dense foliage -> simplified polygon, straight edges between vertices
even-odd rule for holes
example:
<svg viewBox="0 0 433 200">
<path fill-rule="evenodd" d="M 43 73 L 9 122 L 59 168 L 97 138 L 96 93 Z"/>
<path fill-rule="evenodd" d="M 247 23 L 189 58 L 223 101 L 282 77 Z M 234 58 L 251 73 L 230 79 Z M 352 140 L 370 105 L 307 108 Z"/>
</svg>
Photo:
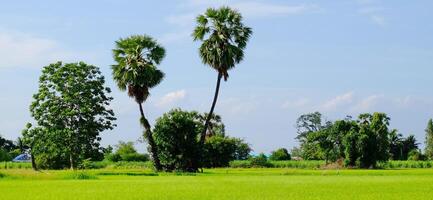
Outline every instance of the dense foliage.
<svg viewBox="0 0 433 200">
<path fill-rule="evenodd" d="M 278 149 L 274 151 L 272 151 L 270 157 L 269 155 L 269 160 L 278 161 L 280 161 L 291 160 L 291 156 L 288 151 L 288 150 L 284 148 L 279 148 L 281 149 Z"/>
<path fill-rule="evenodd" d="M 237 160 L 244 160 L 248 159 L 251 149 L 248 144 L 243 141 L 242 139 L 230 137 L 220 135 L 216 135 L 209 138 L 205 141 L 204 150 L 205 152 L 203 162 L 203 167 L 227 167 L 230 161 Z"/>
<path fill-rule="evenodd" d="M 63 64 L 61 61 L 50 65 L 43 68 L 39 81 L 39 91 L 33 96 L 34 100 L 31 105 L 30 109 L 32 116 L 36 122 L 35 126 L 29 124 L 23 132 L 23 140 L 30 148 L 32 158 L 44 168 L 62 168 L 69 167 L 73 169 L 77 167 L 82 160 L 101 158 L 100 138 L 99 134 L 103 131 L 114 127 L 113 121 L 115 120 L 113 111 L 107 107 L 113 98 L 106 95 L 111 92 L 110 89 L 104 86 L 105 82 L 104 78 L 97 67 L 83 63 L 84 62 Z"/>
<path fill-rule="evenodd" d="M 421 155 L 417 157 L 418 144 L 413 134 L 405 138 L 395 130 L 388 129 L 390 118 L 384 113 L 363 114 L 359 115 L 358 120 L 353 120 L 350 116 L 343 120 L 338 120 L 334 122 L 328 122 L 322 123 L 323 119 L 321 113 L 314 113 L 303 115 L 297 120 L 298 134 L 297 139 L 301 142 L 300 150 L 302 157 L 307 160 L 321 159 L 323 158 L 326 162 L 330 161 L 334 162 L 343 158 L 345 165 L 353 167 L 372 168 L 377 167 L 378 162 L 384 162 L 390 159 L 398 160 L 417 159 L 422 159 Z M 412 152 L 413 156 L 409 156 L 410 152 Z"/>
<path fill-rule="evenodd" d="M 157 119 L 153 132 L 153 136 L 155 140 L 155 143 L 159 151 L 159 158 L 163 169 L 167 171 L 172 171 L 177 170 L 182 171 L 195 172 L 198 170 L 199 166 L 201 151 L 198 139 L 200 133 L 202 129 L 202 125 L 196 119 L 196 113 L 183 111 L 179 109 L 174 109 L 167 113 L 163 114 L 163 116 Z"/>
</svg>

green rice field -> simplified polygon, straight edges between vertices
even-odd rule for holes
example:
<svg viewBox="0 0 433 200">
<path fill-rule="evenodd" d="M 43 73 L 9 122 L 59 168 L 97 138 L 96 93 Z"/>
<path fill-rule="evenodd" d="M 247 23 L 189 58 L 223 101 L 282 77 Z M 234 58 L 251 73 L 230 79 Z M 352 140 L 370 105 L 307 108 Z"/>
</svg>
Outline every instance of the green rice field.
<svg viewBox="0 0 433 200">
<path fill-rule="evenodd" d="M 145 169 L 103 169 L 71 172 L 66 170 L 60 171 L 45 171 L 35 172 L 29 169 L 16 169 L 0 170 L 0 199 L 27 200 L 31 199 L 38 200 L 65 200 L 88 199 L 103 200 L 126 199 L 136 200 L 147 199 L 163 200 L 180 199 L 196 200 L 201 199 L 236 199 L 240 200 L 267 199 L 271 200 L 292 199 L 433 199 L 433 169 L 352 170 L 320 170 L 279 168 L 239 169 L 208 169 L 199 174 L 169 173 L 158 173 Z"/>
</svg>

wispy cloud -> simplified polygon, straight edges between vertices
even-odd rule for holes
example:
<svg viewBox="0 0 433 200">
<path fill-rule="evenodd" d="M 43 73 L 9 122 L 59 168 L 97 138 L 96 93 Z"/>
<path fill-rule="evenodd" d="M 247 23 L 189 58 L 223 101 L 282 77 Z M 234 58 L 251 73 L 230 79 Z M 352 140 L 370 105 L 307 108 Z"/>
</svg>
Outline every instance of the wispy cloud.
<svg viewBox="0 0 433 200">
<path fill-rule="evenodd" d="M 387 23 L 387 21 L 383 13 L 385 10 L 384 8 L 379 5 L 378 6 L 378 2 L 374 0 L 357 0 L 357 2 L 360 7 L 357 12 L 361 15 L 363 15 L 369 18 L 371 22 L 377 25 L 382 26 L 386 25 Z"/>
<path fill-rule="evenodd" d="M 326 111 L 331 111 L 337 109 L 339 106 L 346 105 L 352 102 L 353 100 L 353 92 L 349 92 L 335 97 L 329 100 L 320 107 Z"/>
<path fill-rule="evenodd" d="M 89 54 L 85 54 L 77 52 L 74 52 L 67 50 L 57 41 L 50 39 L 38 37 L 23 33 L 14 31 L 8 31 L 0 30 L 0 54 L 2 57 L 0 60 L 0 68 L 25 67 L 37 67 L 39 68 L 50 63 L 61 60 L 66 61 L 77 61 L 89 58 Z"/>
<path fill-rule="evenodd" d="M 353 111 L 358 112 L 366 112 L 373 111 L 375 106 L 376 105 L 378 104 L 380 100 L 384 98 L 384 95 L 372 95 L 363 99 L 354 106 L 352 108 Z"/>
<path fill-rule="evenodd" d="M 187 94 L 188 93 L 184 90 L 180 90 L 176 91 L 168 93 L 161 98 L 155 105 L 159 107 L 163 107 L 169 105 L 173 103 L 181 100 L 185 98 Z"/>
</svg>

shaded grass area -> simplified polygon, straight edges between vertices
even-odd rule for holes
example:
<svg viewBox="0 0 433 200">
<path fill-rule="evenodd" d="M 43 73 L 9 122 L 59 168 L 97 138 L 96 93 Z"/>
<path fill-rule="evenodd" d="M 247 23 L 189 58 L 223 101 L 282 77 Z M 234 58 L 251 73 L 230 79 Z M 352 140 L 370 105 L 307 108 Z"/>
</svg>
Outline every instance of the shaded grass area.
<svg viewBox="0 0 433 200">
<path fill-rule="evenodd" d="M 28 199 L 43 200 L 59 199 L 63 200 L 82 199 L 112 200 L 119 199 L 159 199 L 190 199 L 194 200 L 203 199 L 267 199 L 271 200 L 290 199 L 431 199 L 433 192 L 433 169 L 369 170 L 324 170 L 253 168 L 249 169 L 230 169 L 207 169 L 202 173 L 194 175 L 178 173 L 155 173 L 150 170 L 132 170 L 112 169 L 77 171 L 44 171 L 36 172 L 24 169 L 6 170 L 0 170 L 6 177 L 0 180 L 0 189 L 1 199 Z"/>
</svg>

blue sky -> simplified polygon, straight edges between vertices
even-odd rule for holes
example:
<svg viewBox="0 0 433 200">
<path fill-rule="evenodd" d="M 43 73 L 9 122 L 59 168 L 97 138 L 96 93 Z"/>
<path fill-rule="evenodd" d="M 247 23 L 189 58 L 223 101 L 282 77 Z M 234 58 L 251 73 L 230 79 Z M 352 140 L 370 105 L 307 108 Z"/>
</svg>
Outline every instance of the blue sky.
<svg viewBox="0 0 433 200">
<path fill-rule="evenodd" d="M 10 139 L 18 137 L 26 122 L 31 121 L 28 109 L 32 94 L 36 92 L 38 78 L 42 67 L 58 60 L 69 62 L 83 61 L 98 66 L 106 77 L 108 86 L 112 88 L 114 100 L 112 106 L 118 118 L 116 129 L 103 133 L 103 145 L 114 144 L 118 141 L 136 141 L 141 135 L 136 104 L 123 93 L 119 92 L 113 83 L 109 66 L 113 63 L 111 52 L 116 39 L 134 34 L 148 34 L 157 39 L 167 49 L 167 56 L 160 67 L 167 75 L 163 83 L 151 91 L 151 97 L 144 107 L 151 121 L 172 108 L 179 107 L 189 110 L 208 111 L 211 102 L 217 73 L 200 62 L 197 50 L 199 44 L 192 41 L 190 34 L 194 25 L 194 17 L 209 7 L 226 5 L 239 9 L 244 16 L 246 24 L 253 28 L 254 33 L 247 47 L 245 60 L 230 72 L 229 80 L 223 83 L 216 112 L 223 117 L 229 135 L 243 138 L 252 145 L 256 152 L 268 152 L 279 147 L 291 148 L 296 145 L 295 119 L 302 113 L 321 111 L 330 121 L 350 115 L 356 116 L 360 113 L 379 111 L 388 113 L 392 120 L 391 127 L 399 129 L 404 135 L 415 134 L 420 143 L 424 143 L 424 130 L 428 119 L 433 117 L 433 23 L 432 1 L 424 0 L 413 1 L 359 0 L 305 1 L 277 0 L 241 0 L 225 1 L 221 0 L 123 1 L 28 1 L 24 3 L 0 1 L 0 114 L 0 134 Z M 143 144 L 136 144 L 141 151 L 145 149 Z"/>
</svg>

